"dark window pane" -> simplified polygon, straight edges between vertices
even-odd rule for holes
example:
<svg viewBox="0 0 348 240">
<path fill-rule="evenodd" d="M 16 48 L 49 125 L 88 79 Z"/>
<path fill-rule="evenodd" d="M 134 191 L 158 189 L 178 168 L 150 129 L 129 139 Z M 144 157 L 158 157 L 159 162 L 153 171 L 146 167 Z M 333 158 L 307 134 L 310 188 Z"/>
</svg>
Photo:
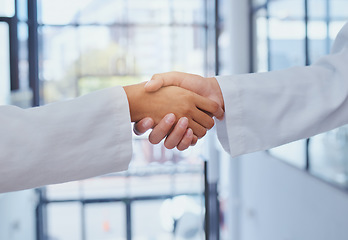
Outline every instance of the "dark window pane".
<svg viewBox="0 0 348 240">
<path fill-rule="evenodd" d="M 252 0 L 253 7 L 254 6 L 256 7 L 264 4 L 266 4 L 267 0 Z"/>
<path fill-rule="evenodd" d="M 311 169 L 311 173 L 330 182 L 331 182 L 347 187 L 348 185 L 348 156 L 347 152 L 348 138 L 348 127 L 345 126 L 323 134 L 317 136 L 311 139 L 310 148 Z"/>
</svg>

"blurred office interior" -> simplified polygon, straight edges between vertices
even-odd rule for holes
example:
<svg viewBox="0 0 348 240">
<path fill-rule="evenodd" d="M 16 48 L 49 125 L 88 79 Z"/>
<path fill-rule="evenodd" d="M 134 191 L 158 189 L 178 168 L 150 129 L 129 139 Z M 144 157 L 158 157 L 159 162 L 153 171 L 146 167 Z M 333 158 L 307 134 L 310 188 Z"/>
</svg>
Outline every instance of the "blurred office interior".
<svg viewBox="0 0 348 240">
<path fill-rule="evenodd" d="M 151 145 L 145 136 L 133 136 L 133 158 L 128 171 L 90 179 L 0 195 L 0 240 L 204 240 L 271 240 L 348 239 L 348 127 L 342 127 L 329 132 L 262 152 L 247 155 L 232 159 L 222 149 L 213 130 L 194 147 L 183 152 L 165 149 L 163 144 Z M 344 0 L 98 0 L 0 0 L 0 104 L 10 104 L 26 108 L 69 99 L 106 87 L 131 84 L 149 80 L 153 74 L 175 70 L 209 76 L 269 71 L 310 64 L 329 52 L 336 35 L 348 19 L 348 1 Z"/>
</svg>

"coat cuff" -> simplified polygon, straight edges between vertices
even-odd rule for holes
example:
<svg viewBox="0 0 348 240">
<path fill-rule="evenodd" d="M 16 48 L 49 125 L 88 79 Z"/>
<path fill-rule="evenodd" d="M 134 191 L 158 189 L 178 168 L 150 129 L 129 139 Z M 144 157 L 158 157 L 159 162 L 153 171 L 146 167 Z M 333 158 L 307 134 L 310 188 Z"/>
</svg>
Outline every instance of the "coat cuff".
<svg viewBox="0 0 348 240">
<path fill-rule="evenodd" d="M 225 108 L 225 118 L 221 121 L 217 120 L 217 131 L 219 140 L 225 151 L 229 153 L 233 157 L 243 154 L 245 150 L 245 137 L 243 133 L 243 115 L 240 94 L 240 90 L 238 85 L 233 81 L 233 77 L 229 76 L 218 76 L 216 78 L 220 86 L 223 95 Z"/>
</svg>

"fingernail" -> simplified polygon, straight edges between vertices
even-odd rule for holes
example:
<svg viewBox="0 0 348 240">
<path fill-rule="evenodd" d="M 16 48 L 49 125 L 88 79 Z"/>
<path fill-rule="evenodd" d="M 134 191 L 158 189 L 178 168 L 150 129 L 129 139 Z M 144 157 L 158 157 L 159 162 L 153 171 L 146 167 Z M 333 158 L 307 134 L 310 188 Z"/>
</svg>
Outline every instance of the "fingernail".
<svg viewBox="0 0 348 240">
<path fill-rule="evenodd" d="M 187 127 L 188 123 L 188 119 L 186 117 L 182 117 L 179 122 L 180 123 L 178 123 L 180 127 L 185 128 Z"/>
<path fill-rule="evenodd" d="M 152 85 L 153 84 L 151 80 L 149 80 L 145 85 L 145 87 L 148 87 Z"/>
<path fill-rule="evenodd" d="M 153 123 L 152 119 L 145 119 L 144 124 L 143 122 L 143 127 L 147 129 L 152 127 Z"/>
<path fill-rule="evenodd" d="M 175 121 L 175 115 L 172 113 L 168 114 L 165 116 L 165 122 L 168 124 L 173 124 Z"/>
<path fill-rule="evenodd" d="M 193 134 L 193 130 L 190 128 L 189 127 L 186 133 L 186 136 L 189 137 L 191 137 Z"/>
</svg>

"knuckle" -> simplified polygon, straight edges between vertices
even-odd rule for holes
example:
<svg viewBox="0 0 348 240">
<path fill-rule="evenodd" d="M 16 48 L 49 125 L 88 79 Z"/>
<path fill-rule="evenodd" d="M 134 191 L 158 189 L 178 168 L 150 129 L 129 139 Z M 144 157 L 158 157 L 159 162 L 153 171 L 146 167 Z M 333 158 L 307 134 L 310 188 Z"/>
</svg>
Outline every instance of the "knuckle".
<svg viewBox="0 0 348 240">
<path fill-rule="evenodd" d="M 209 129 L 213 128 L 215 123 L 213 119 L 211 118 L 210 117 L 208 124 L 208 129 Z"/>
<path fill-rule="evenodd" d="M 205 136 L 207 131 L 205 128 L 201 130 L 200 131 L 197 135 L 198 138 L 201 138 Z"/>
<path fill-rule="evenodd" d="M 157 73 L 158 74 L 154 74 L 152 77 L 152 79 L 159 79 L 161 75 Z"/>
<path fill-rule="evenodd" d="M 212 104 L 212 109 L 214 112 L 214 113 L 218 111 L 220 107 L 218 103 L 214 102 Z"/>
</svg>

